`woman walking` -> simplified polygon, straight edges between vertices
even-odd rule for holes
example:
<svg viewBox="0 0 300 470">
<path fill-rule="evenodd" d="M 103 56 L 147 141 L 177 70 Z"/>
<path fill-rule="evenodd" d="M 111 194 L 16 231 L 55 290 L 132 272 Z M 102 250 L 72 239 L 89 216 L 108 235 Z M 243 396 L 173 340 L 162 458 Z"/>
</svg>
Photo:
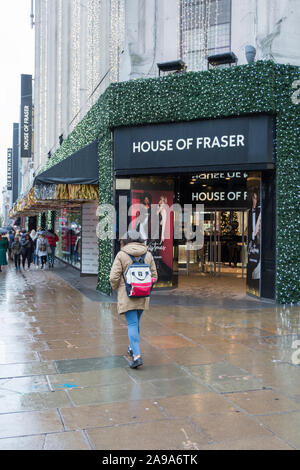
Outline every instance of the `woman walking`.
<svg viewBox="0 0 300 470">
<path fill-rule="evenodd" d="M 21 240 L 21 246 L 22 262 L 23 270 L 25 270 L 25 265 L 27 259 L 27 261 L 28 271 L 30 267 L 32 260 L 32 256 L 34 248 L 34 246 L 29 234 L 26 234 L 24 239 Z"/>
<path fill-rule="evenodd" d="M 7 258 L 7 252 L 9 244 L 8 241 L 7 237 L 0 234 L 0 272 L 2 272 L 2 266 L 4 266 L 8 265 Z"/>
<path fill-rule="evenodd" d="M 41 269 L 43 269 L 45 264 L 47 264 L 48 249 L 49 245 L 48 241 L 44 234 L 40 234 L 38 239 L 37 241 L 36 252 L 41 262 Z"/>
<path fill-rule="evenodd" d="M 14 242 L 12 244 L 11 249 L 14 259 L 16 271 L 20 271 L 21 270 L 20 265 L 21 267 L 21 256 L 22 246 L 20 242 L 20 240 L 18 236 L 15 236 Z"/>
<path fill-rule="evenodd" d="M 59 240 L 59 238 L 55 232 L 51 229 L 49 229 L 47 234 L 46 237 L 48 241 L 51 252 L 50 251 L 48 256 L 49 264 L 49 268 L 54 268 L 55 256 L 55 252 L 57 244 L 57 243 Z"/>
<path fill-rule="evenodd" d="M 36 264 L 36 268 L 38 268 L 38 262 L 39 260 L 36 252 L 36 248 L 38 236 L 37 232 L 33 229 L 30 234 L 30 237 L 33 243 L 33 259 L 32 261 L 35 266 Z"/>
<path fill-rule="evenodd" d="M 10 260 L 13 260 L 12 245 L 14 241 L 14 236 L 15 238 L 14 231 L 12 230 L 10 230 L 8 237 L 9 241 L 9 245 L 8 250 Z"/>
<path fill-rule="evenodd" d="M 126 290 L 124 276 L 127 270 L 134 260 L 140 262 L 150 265 L 151 274 L 153 283 L 157 281 L 157 272 L 154 260 L 152 254 L 148 251 L 142 239 L 134 240 L 134 237 L 130 238 L 130 232 L 127 240 L 121 240 L 121 248 L 114 261 L 110 275 L 110 281 L 112 289 L 118 291 L 118 314 L 125 314 L 128 329 L 128 333 L 130 345 L 128 349 L 128 354 L 134 359 L 130 364 L 130 368 L 136 368 L 142 365 L 142 360 L 140 352 L 140 343 L 139 339 L 140 327 L 140 321 L 143 311 L 149 309 L 149 297 L 129 297 Z"/>
</svg>

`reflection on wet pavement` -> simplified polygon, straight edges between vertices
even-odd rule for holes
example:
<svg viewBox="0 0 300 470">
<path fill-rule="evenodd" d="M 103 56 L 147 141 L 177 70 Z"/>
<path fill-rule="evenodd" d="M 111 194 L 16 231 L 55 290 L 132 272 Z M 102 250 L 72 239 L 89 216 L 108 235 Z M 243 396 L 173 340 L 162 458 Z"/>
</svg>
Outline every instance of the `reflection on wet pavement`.
<svg viewBox="0 0 300 470">
<path fill-rule="evenodd" d="M 241 298 L 233 309 L 220 301 L 211 306 L 206 301 L 192 306 L 167 305 L 166 296 L 159 306 L 159 295 L 149 311 L 143 314 L 141 344 L 144 366 L 137 370 L 130 370 L 126 354 L 128 342 L 126 325 L 123 318 L 116 313 L 116 304 L 107 302 L 100 303 L 90 299 L 52 272 L 30 271 L 16 274 L 10 266 L 0 277 L 0 449 L 121 449 L 300 449 L 300 350 L 300 308 L 296 306 L 284 306 L 262 305 L 247 301 L 243 306 Z"/>
</svg>

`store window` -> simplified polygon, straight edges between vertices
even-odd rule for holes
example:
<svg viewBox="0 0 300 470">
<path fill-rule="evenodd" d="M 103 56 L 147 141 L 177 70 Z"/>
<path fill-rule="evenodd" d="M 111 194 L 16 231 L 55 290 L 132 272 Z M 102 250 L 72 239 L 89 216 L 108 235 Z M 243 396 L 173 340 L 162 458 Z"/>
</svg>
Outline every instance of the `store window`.
<svg viewBox="0 0 300 470">
<path fill-rule="evenodd" d="M 138 178 L 132 178 L 131 193 L 131 202 L 133 210 L 132 217 L 132 226 L 139 232 L 142 239 L 147 240 L 147 248 L 152 254 L 156 264 L 159 280 L 157 287 L 165 287 L 172 286 L 173 268 L 173 219 L 169 217 L 169 208 L 173 206 L 174 196 L 174 183 L 173 178 L 164 177 L 166 178 L 155 177 L 145 178 L 142 177 Z M 155 229 L 155 222 L 158 223 Z"/>
<path fill-rule="evenodd" d="M 230 52 L 231 48 L 231 0 L 181 0 L 180 17 L 181 28 L 180 29 L 180 40 L 181 56 L 190 71 L 197 71 L 207 69 L 207 56 L 221 53 Z"/>
<path fill-rule="evenodd" d="M 59 238 L 59 242 L 57 244 L 56 257 L 69 264 L 79 269 L 81 266 L 81 238 L 82 218 L 81 207 L 75 208 L 65 208 L 57 211 L 55 230 Z"/>
</svg>

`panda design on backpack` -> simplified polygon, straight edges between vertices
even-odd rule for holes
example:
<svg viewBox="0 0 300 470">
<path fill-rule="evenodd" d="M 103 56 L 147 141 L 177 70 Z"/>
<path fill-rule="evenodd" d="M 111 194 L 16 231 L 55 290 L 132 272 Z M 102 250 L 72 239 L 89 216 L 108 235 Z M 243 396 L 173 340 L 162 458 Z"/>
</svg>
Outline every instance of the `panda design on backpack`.
<svg viewBox="0 0 300 470">
<path fill-rule="evenodd" d="M 124 278 L 125 286 L 128 297 L 132 298 L 137 297 L 149 297 L 154 283 L 154 279 L 152 278 L 150 265 L 145 263 L 146 254 L 140 257 L 140 261 L 139 263 L 133 255 L 129 255 L 132 261 L 132 264 L 130 264 L 125 273 Z"/>
</svg>

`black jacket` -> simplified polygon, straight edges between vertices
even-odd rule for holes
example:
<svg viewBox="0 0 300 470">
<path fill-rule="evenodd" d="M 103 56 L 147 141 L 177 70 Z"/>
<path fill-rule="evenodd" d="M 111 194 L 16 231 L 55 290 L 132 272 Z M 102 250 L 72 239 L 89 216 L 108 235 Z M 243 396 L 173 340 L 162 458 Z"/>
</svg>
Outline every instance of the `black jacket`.
<svg viewBox="0 0 300 470">
<path fill-rule="evenodd" d="M 20 241 L 21 247 L 21 252 L 23 256 L 27 255 L 31 255 L 33 253 L 34 249 L 34 245 L 31 239 L 29 240 L 22 240 Z"/>
</svg>

